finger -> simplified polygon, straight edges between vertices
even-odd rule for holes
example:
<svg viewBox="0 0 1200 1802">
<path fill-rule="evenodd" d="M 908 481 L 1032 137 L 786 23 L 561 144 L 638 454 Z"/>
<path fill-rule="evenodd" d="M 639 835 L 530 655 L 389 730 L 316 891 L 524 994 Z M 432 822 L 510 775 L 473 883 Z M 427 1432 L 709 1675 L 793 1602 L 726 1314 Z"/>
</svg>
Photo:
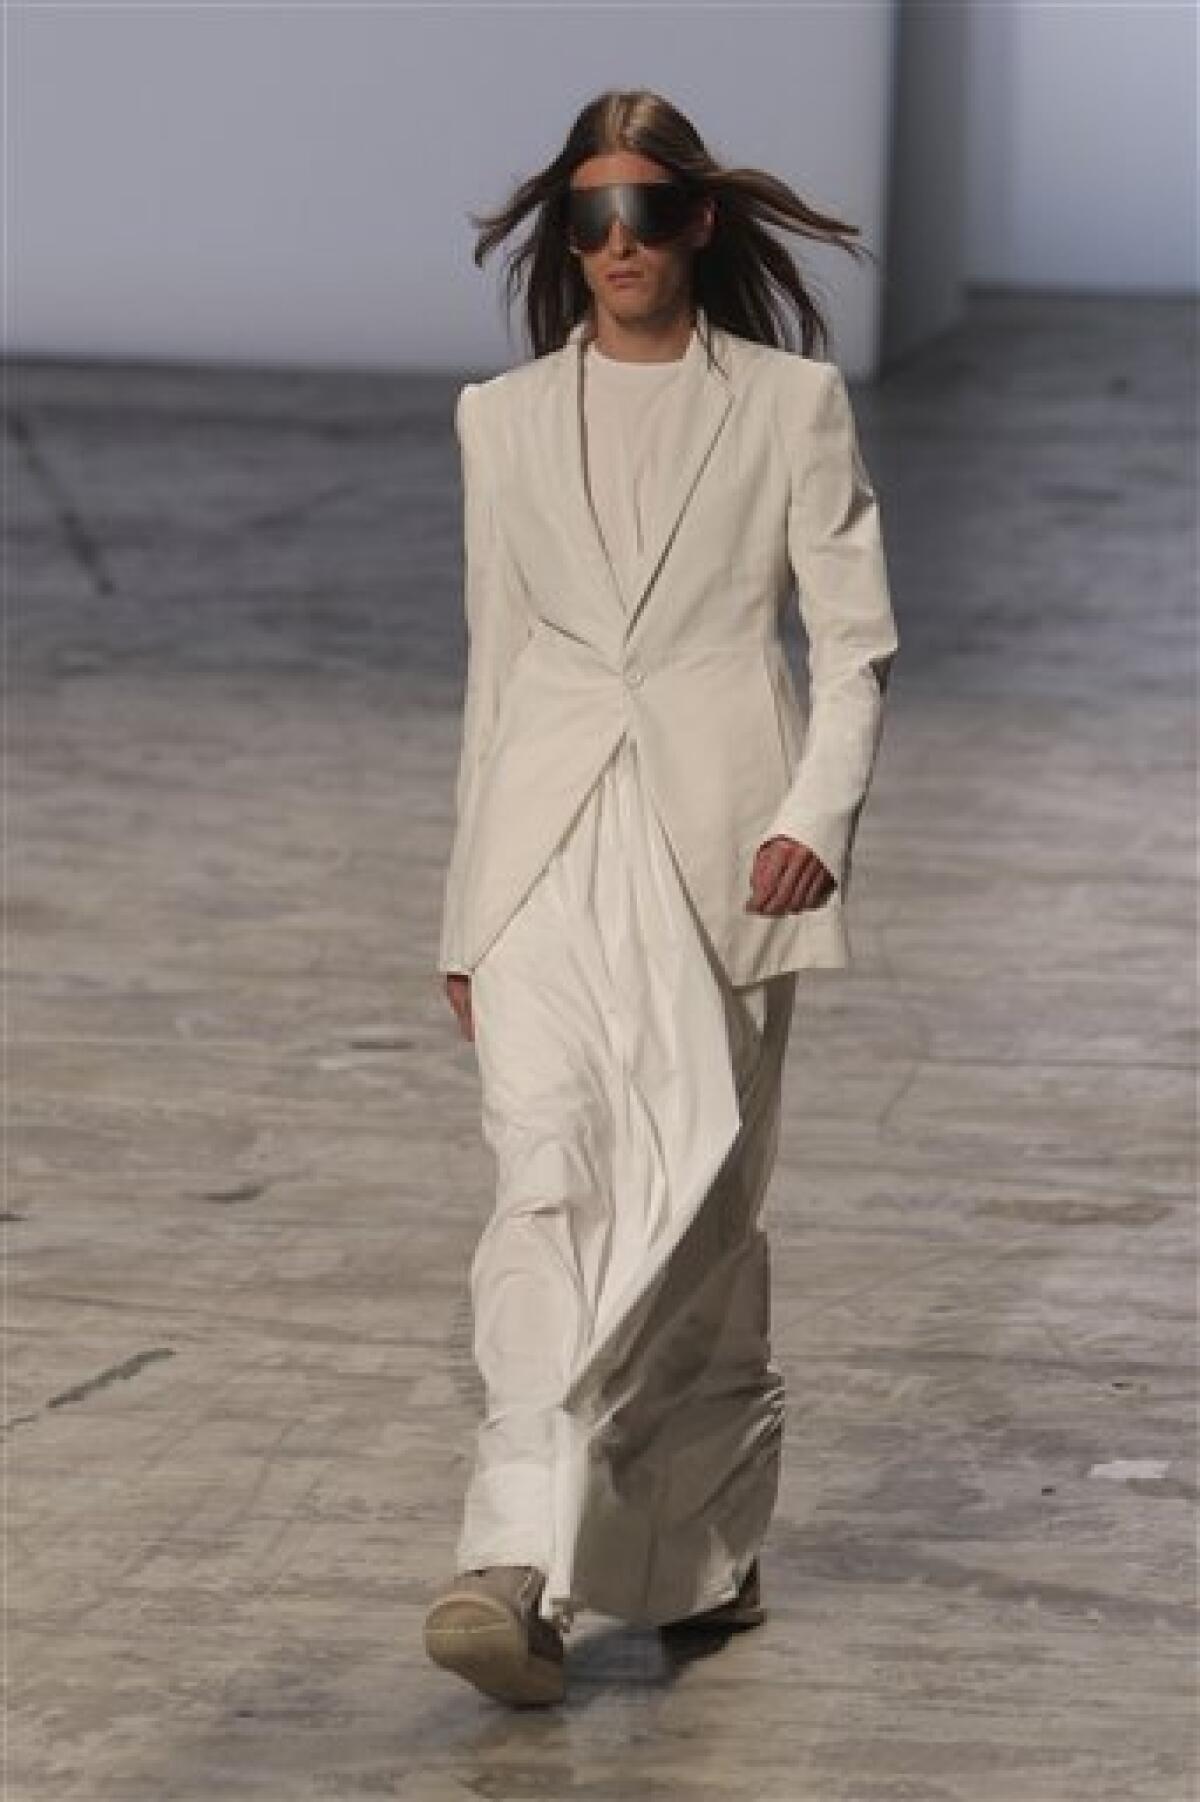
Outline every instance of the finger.
<svg viewBox="0 0 1200 1802">
<path fill-rule="evenodd" d="M 761 911 L 769 894 L 777 881 L 779 865 L 778 859 L 773 855 L 768 859 L 754 865 L 750 880 L 750 898 L 745 905 L 756 911 Z"/>
<path fill-rule="evenodd" d="M 456 982 L 448 991 L 448 996 L 460 1033 L 465 1037 L 472 1037 L 470 1028 L 470 985 Z"/>
<path fill-rule="evenodd" d="M 822 868 L 813 899 L 813 906 L 819 906 L 830 897 L 834 889 L 838 886 L 827 869 Z"/>
<path fill-rule="evenodd" d="M 759 873 L 759 904 L 774 909 L 778 904 L 778 898 L 784 891 L 800 847 L 787 837 L 769 841 L 768 851 L 763 853 Z"/>
<path fill-rule="evenodd" d="M 820 892 L 822 878 L 819 867 L 812 860 L 803 870 L 794 890 L 789 903 L 790 910 L 794 912 L 806 911 L 813 906 Z"/>
<path fill-rule="evenodd" d="M 823 904 L 838 886 L 836 880 L 824 864 L 814 856 L 815 878 L 812 890 L 807 905 L 815 908 Z"/>
<path fill-rule="evenodd" d="M 817 856 L 813 854 L 812 861 L 813 869 L 811 882 L 808 887 L 805 902 L 805 906 L 818 907 L 831 894 L 837 885 L 831 873 Z"/>
<path fill-rule="evenodd" d="M 768 898 L 777 885 L 782 874 L 786 869 L 789 858 L 789 849 L 785 842 L 774 840 L 759 848 L 752 869 L 751 882 L 755 906 L 761 909 Z"/>
<path fill-rule="evenodd" d="M 807 856 L 803 856 L 792 866 L 781 897 L 781 911 L 786 912 L 800 911 L 805 905 L 805 897 L 809 890 L 810 866 Z"/>
<path fill-rule="evenodd" d="M 821 894 L 822 887 L 828 878 L 828 872 L 811 848 L 804 846 L 799 862 L 791 872 L 784 906 L 788 911 L 801 912 L 815 905 Z"/>
<path fill-rule="evenodd" d="M 767 897 L 765 911 L 775 915 L 786 911 L 802 871 L 806 854 L 793 847 L 786 856 Z"/>
</svg>

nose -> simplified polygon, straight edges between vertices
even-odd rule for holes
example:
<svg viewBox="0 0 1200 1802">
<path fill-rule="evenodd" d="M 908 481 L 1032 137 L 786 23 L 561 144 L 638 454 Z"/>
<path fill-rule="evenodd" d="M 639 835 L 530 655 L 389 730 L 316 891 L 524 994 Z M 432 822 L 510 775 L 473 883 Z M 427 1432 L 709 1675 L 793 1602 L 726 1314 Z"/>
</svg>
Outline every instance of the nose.
<svg viewBox="0 0 1200 1802">
<path fill-rule="evenodd" d="M 614 217 L 610 225 L 608 244 L 609 249 L 629 249 L 636 246 L 637 239 L 620 217 Z"/>
</svg>

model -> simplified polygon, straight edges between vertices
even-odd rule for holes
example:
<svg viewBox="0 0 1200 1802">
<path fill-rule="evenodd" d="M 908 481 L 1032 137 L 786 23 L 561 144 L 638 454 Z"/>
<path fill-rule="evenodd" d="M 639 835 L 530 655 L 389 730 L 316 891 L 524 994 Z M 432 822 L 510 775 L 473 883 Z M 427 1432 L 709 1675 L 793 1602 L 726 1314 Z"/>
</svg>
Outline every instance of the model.
<svg viewBox="0 0 1200 1802">
<path fill-rule="evenodd" d="M 561 153 L 482 232 L 477 261 L 527 216 L 529 361 L 461 390 L 454 415 L 463 466 L 468 681 L 438 967 L 461 1030 L 476 1048 L 484 1134 L 496 1161 L 496 1199 L 469 1266 L 475 1353 L 486 1396 L 451 1577 L 432 1600 L 423 1634 L 429 1656 L 488 1695 L 514 1704 L 555 1702 L 565 1695 L 565 1638 L 581 1608 L 663 1628 L 755 1624 L 764 1618 L 758 1558 L 777 1496 L 785 1386 L 770 1351 L 768 1238 L 760 1217 L 778 1140 L 782 1069 L 801 971 L 851 962 L 844 910 L 854 836 L 880 744 L 886 684 L 898 647 L 877 504 L 839 368 L 810 355 L 829 335 L 789 255 L 763 221 L 851 250 L 852 228 L 814 211 L 768 173 L 719 167 L 690 123 L 659 94 L 608 91 L 583 108 Z M 794 590 L 808 643 L 809 707 L 804 720 L 779 631 Z M 801 317 L 801 351 L 782 343 L 781 294 Z"/>
</svg>

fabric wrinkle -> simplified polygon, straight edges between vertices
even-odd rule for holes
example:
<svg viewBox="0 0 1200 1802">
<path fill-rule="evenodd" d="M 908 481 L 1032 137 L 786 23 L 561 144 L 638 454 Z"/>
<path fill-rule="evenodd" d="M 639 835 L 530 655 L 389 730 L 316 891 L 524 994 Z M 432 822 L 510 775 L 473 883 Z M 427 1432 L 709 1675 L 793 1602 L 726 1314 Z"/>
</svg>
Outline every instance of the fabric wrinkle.
<svg viewBox="0 0 1200 1802">
<path fill-rule="evenodd" d="M 475 1353 L 487 1399 L 458 1542 L 459 1569 L 501 1562 L 539 1563 L 547 1573 L 539 1610 L 567 1630 L 582 1606 L 643 1623 L 678 1618 L 732 1594 L 765 1535 L 779 1482 L 784 1385 L 769 1348 L 769 1251 L 759 1216 L 777 1145 L 780 1076 L 796 987 L 794 971 L 734 990 L 706 941 L 642 773 L 635 732 L 623 736 L 531 891 L 476 966 L 471 985 L 485 1137 L 496 1159 L 496 1200 L 470 1263 Z M 615 572 L 627 581 L 660 480 L 653 423 L 669 417 L 671 365 L 620 366 L 590 385 L 589 461 Z M 656 406 L 639 413 L 635 403 L 655 386 Z"/>
</svg>

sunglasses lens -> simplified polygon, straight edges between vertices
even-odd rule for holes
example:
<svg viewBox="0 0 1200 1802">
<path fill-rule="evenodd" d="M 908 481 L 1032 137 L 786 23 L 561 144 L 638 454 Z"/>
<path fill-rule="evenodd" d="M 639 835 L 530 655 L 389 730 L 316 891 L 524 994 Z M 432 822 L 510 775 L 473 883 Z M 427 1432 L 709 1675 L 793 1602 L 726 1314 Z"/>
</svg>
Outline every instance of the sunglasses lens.
<svg viewBox="0 0 1200 1802">
<path fill-rule="evenodd" d="M 636 187 L 634 206 L 636 221 L 632 228 L 636 236 L 649 245 L 674 238 L 683 229 L 691 209 L 691 197 L 687 190 L 675 183 L 655 183 Z"/>
<path fill-rule="evenodd" d="M 568 190 L 568 223 L 572 246 L 589 254 L 600 248 L 606 240 L 614 217 L 619 216 L 635 237 L 644 244 L 653 245 L 668 241 L 682 230 L 691 209 L 692 198 L 688 190 L 677 182 L 612 184 L 593 188 Z"/>
<path fill-rule="evenodd" d="M 611 190 L 607 188 L 594 188 L 583 190 L 571 190 L 569 196 L 568 221 L 571 244 L 576 248 L 589 254 L 603 245 L 608 232 L 613 211 L 610 198 Z"/>
</svg>

